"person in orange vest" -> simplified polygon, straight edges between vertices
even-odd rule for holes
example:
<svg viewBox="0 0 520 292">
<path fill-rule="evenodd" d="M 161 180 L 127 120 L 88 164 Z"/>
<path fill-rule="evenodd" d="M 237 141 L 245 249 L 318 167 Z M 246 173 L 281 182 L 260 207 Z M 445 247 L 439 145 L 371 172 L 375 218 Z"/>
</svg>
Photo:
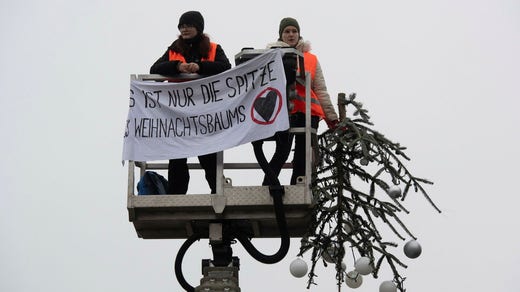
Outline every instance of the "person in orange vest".
<svg viewBox="0 0 520 292">
<path fill-rule="evenodd" d="M 204 19 L 200 12 L 196 11 L 187 11 L 180 16 L 178 27 L 180 34 L 176 40 L 171 44 L 163 55 L 150 67 L 150 74 L 159 74 L 169 76 L 176 75 L 180 73 L 195 73 L 205 76 L 215 75 L 231 68 L 231 65 L 224 51 L 220 45 L 211 41 L 208 35 L 204 33 Z M 169 160 L 168 171 L 168 194 L 187 194 L 190 176 L 186 158 Z M 210 187 L 212 193 L 216 193 L 216 153 L 197 156 L 201 166 L 205 172 L 205 177 Z"/>
<path fill-rule="evenodd" d="M 279 26 L 279 37 L 277 41 L 267 45 L 268 48 L 283 47 L 292 47 L 303 53 L 305 71 L 310 73 L 311 79 L 311 127 L 317 130 L 320 119 L 325 121 L 331 130 L 336 127 L 339 121 L 338 116 L 331 101 L 320 64 L 316 55 L 310 53 L 310 43 L 303 40 L 300 34 L 300 27 L 297 20 L 290 17 L 286 17 L 281 20 Z M 290 114 L 289 118 L 291 127 L 305 127 L 305 86 L 300 84 L 296 84 L 294 89 L 296 92 L 296 96 L 290 99 Z M 291 148 L 294 134 L 288 134 L 285 139 L 281 139 L 282 135 L 277 137 L 275 151 L 269 164 L 274 173 L 278 175 L 283 165 L 288 158 Z M 293 170 L 290 182 L 293 186 L 299 176 L 305 176 L 305 136 L 300 134 L 296 134 L 293 161 Z M 284 60 L 284 65 L 287 76 L 291 70 L 288 67 L 296 68 L 296 61 L 291 64 L 290 60 Z M 288 76 L 287 77 L 288 86 L 294 86 L 289 83 L 294 83 L 295 76 Z M 263 185 L 268 184 L 265 177 Z M 292 75 L 295 75 L 295 69 L 292 69 Z"/>
</svg>

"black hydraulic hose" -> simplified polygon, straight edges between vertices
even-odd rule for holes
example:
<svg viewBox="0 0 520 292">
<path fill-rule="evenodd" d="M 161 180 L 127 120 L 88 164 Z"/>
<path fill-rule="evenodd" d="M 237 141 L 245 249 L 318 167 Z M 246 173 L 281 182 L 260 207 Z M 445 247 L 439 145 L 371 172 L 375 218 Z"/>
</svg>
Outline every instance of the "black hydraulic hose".
<svg viewBox="0 0 520 292">
<path fill-rule="evenodd" d="M 276 218 L 281 237 L 281 242 L 279 250 L 274 255 L 266 255 L 257 250 L 253 245 L 250 240 L 245 234 L 238 234 L 237 238 L 241 243 L 249 254 L 258 261 L 267 264 L 272 264 L 280 261 L 287 255 L 290 245 L 290 238 L 287 225 L 283 203 L 283 189 L 277 177 L 269 166 L 264 154 L 262 147 L 262 141 L 253 141 L 254 152 L 258 162 L 269 180 L 273 185 L 270 186 L 270 193 L 273 199 Z"/>
<path fill-rule="evenodd" d="M 182 270 L 182 263 L 184 256 L 186 252 L 193 243 L 201 238 L 198 234 L 194 233 L 196 234 L 191 235 L 183 244 L 180 248 L 177 254 L 175 261 L 174 270 L 175 268 L 175 273 L 178 283 L 188 292 L 194 292 L 195 288 L 190 285 L 186 280 L 183 275 Z"/>
<path fill-rule="evenodd" d="M 238 234 L 237 238 L 243 246 L 248 253 L 255 259 L 260 262 L 267 264 L 272 264 L 276 263 L 280 261 L 285 257 L 288 252 L 290 245 L 290 239 L 288 231 L 287 226 L 284 209 L 283 208 L 282 192 L 274 192 L 278 194 L 274 194 L 271 192 L 273 196 L 275 211 L 277 222 L 281 237 L 281 242 L 279 250 L 275 254 L 271 255 L 266 255 L 257 250 L 253 245 L 247 236 L 243 234 Z"/>
<path fill-rule="evenodd" d="M 263 142 L 261 139 L 260 141 L 256 141 L 252 142 L 253 147 L 255 156 L 257 160 L 257 161 L 267 177 L 267 178 L 271 185 L 281 186 L 277 176 L 273 171 L 269 165 L 262 148 Z"/>
</svg>

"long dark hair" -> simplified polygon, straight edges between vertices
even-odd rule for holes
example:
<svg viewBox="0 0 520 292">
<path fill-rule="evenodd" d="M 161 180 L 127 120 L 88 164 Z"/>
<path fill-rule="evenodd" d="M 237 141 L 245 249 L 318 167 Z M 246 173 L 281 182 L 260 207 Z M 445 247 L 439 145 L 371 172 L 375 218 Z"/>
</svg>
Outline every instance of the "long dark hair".
<svg viewBox="0 0 520 292">
<path fill-rule="evenodd" d="M 172 47 L 173 50 L 184 55 L 188 55 L 191 50 L 196 49 L 201 58 L 208 58 L 209 54 L 210 46 L 210 37 L 205 34 L 196 34 L 198 35 L 191 39 L 184 39 L 179 35 L 178 39 L 174 43 Z"/>
</svg>

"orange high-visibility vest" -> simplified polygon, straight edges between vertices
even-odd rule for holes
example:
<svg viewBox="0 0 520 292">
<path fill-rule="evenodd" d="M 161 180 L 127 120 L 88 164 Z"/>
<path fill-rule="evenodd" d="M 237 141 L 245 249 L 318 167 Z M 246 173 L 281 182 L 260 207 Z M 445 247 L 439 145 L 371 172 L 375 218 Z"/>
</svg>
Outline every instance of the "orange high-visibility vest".
<svg viewBox="0 0 520 292">
<path fill-rule="evenodd" d="M 296 86 L 296 97 L 292 100 L 293 104 L 293 108 L 291 114 L 298 112 L 305 113 L 305 86 L 301 84 L 297 83 Z M 304 52 L 304 67 L 305 71 L 310 73 L 311 80 L 314 80 L 318 61 L 316 56 L 309 52 Z M 311 109 L 311 115 L 320 117 L 324 119 L 325 115 L 319 101 L 318 97 L 315 92 L 311 88 Z"/>
<path fill-rule="evenodd" d="M 211 42 L 210 45 L 210 49 L 207 58 L 202 58 L 201 62 L 202 61 L 213 61 L 215 60 L 217 45 L 216 43 Z M 169 50 L 169 61 L 181 61 L 182 63 L 186 63 L 185 57 L 181 54 L 180 53 Z"/>
</svg>

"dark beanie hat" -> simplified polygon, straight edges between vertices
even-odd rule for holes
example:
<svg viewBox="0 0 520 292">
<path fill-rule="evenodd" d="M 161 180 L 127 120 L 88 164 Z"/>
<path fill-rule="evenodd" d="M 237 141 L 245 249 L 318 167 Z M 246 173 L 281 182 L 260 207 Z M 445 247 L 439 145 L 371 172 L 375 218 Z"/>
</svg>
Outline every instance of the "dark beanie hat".
<svg viewBox="0 0 520 292">
<path fill-rule="evenodd" d="M 200 12 L 196 11 L 188 11 L 181 15 L 180 19 L 179 20 L 178 29 L 182 25 L 192 25 L 196 28 L 199 33 L 202 33 L 204 30 L 204 19 Z"/>
<path fill-rule="evenodd" d="M 279 37 L 281 40 L 283 30 L 288 26 L 295 26 L 300 34 L 300 27 L 296 19 L 289 17 L 285 17 L 287 18 L 283 18 L 280 22 L 279 29 Z"/>
</svg>

